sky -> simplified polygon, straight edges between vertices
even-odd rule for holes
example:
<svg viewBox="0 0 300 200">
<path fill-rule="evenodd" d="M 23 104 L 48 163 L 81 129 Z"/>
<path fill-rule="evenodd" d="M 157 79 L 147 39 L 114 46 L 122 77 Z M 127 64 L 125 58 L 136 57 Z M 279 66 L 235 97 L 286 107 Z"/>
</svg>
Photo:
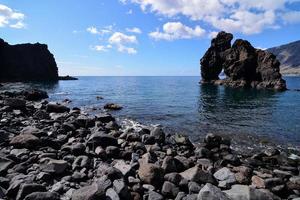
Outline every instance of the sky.
<svg viewBox="0 0 300 200">
<path fill-rule="evenodd" d="M 265 49 L 298 40 L 300 39 L 300 0 L 87 0 L 0 0 L 0 37 L 11 44 L 26 43 L 45 43 L 54 55 L 58 66 L 60 75 L 89 76 L 200 76 L 199 60 L 210 45 L 210 41 L 218 32 L 223 30 L 234 34 L 235 39 L 240 38 L 250 41 L 254 47 Z"/>
</svg>

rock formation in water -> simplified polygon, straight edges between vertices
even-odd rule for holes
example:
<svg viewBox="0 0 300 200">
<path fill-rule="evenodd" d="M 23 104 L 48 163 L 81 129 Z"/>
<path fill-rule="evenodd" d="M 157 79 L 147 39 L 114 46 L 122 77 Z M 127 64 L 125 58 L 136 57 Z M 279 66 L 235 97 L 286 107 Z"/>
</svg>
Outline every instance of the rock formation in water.
<svg viewBox="0 0 300 200">
<path fill-rule="evenodd" d="M 47 45 L 38 43 L 34 44 L 26 44 L 10 45 L 0 38 L 0 81 L 54 81 L 58 80 L 58 69 L 53 55 L 48 49 Z"/>
<path fill-rule="evenodd" d="M 286 88 L 286 84 L 280 73 L 280 63 L 273 54 L 266 51 L 254 48 L 248 41 L 240 39 L 236 40 L 232 46 L 230 41 L 233 39 L 233 35 L 222 31 L 211 42 L 211 46 L 200 61 L 201 65 L 201 69 L 202 83 L 209 83 L 222 84 L 233 87 L 250 87 L 259 89 L 264 88 L 268 89 L 285 90 Z M 222 71 L 223 69 L 227 78 L 223 80 L 219 80 L 219 75 Z"/>
</svg>

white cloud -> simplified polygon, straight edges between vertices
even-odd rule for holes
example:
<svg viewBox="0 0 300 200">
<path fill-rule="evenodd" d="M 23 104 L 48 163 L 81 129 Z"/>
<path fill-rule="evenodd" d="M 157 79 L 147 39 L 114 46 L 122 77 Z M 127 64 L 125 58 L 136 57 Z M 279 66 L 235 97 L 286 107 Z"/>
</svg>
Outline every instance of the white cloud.
<svg viewBox="0 0 300 200">
<path fill-rule="evenodd" d="M 238 11 L 231 15 L 230 17 L 226 18 L 220 18 L 212 17 L 205 19 L 210 22 L 212 26 L 218 29 L 219 29 L 231 32 L 241 32 L 245 34 L 249 34 L 260 33 L 263 29 L 267 27 L 270 28 L 274 27 L 276 18 L 274 12 L 272 11 L 267 11 L 263 13 L 257 14 L 255 14 L 251 12 L 243 10 L 244 11 Z"/>
<path fill-rule="evenodd" d="M 97 28 L 93 26 L 89 27 L 85 30 L 88 30 L 86 31 L 92 34 L 103 35 L 107 34 L 112 33 L 113 29 L 113 25 L 109 25 L 111 26 L 107 26 L 102 29 L 98 30 Z"/>
<path fill-rule="evenodd" d="M 138 41 L 136 36 L 134 35 L 128 35 L 121 32 L 109 32 L 109 37 L 106 38 L 106 44 L 100 45 L 91 46 L 90 48 L 93 50 L 101 52 L 107 52 L 111 49 L 116 49 L 118 52 L 132 54 L 136 54 L 137 52 L 137 50 L 130 45 L 133 45 L 138 44 Z M 93 27 L 90 27 L 86 30 L 89 32 L 96 35 L 98 34 L 102 35 L 102 33 L 100 33 L 100 31 Z M 131 31 L 138 32 L 139 29 L 130 29 Z M 112 29 L 113 28 L 109 29 L 112 30 Z"/>
<path fill-rule="evenodd" d="M 91 48 L 94 50 L 99 51 L 106 52 L 113 47 L 110 45 L 97 45 Z"/>
<path fill-rule="evenodd" d="M 130 36 L 120 32 L 115 32 L 109 39 L 109 43 L 114 44 L 120 44 L 133 43 L 137 43 L 137 41 L 136 36 L 132 35 Z"/>
<path fill-rule="evenodd" d="M 149 33 L 149 36 L 157 40 L 166 40 L 170 41 L 178 39 L 188 39 L 192 38 L 203 37 L 206 31 L 199 26 L 197 26 L 194 28 L 189 27 L 184 25 L 180 22 L 169 22 L 163 25 L 163 30 L 161 33 L 158 29 L 154 32 Z"/>
<path fill-rule="evenodd" d="M 24 20 L 25 16 L 23 13 L 16 11 L 2 4 L 0 4 L 0 27 L 8 27 L 6 26 L 17 29 L 25 28 Z"/>
<path fill-rule="evenodd" d="M 277 28 L 286 23 L 299 23 L 299 11 L 292 11 L 287 8 L 288 4 L 300 2 L 299 0 L 127 0 L 126 2 L 134 3 L 139 5 L 143 11 L 152 12 L 167 17 L 187 16 L 190 20 L 204 23 L 210 25 L 217 30 L 214 31 L 224 30 L 232 32 L 240 32 L 246 34 L 254 34 L 262 32 L 264 29 L 273 28 Z M 168 37 L 165 33 L 155 32 L 153 34 L 159 37 Z"/>
<path fill-rule="evenodd" d="M 118 45 L 117 51 L 118 50 L 120 52 L 131 54 L 136 54 L 137 52 L 137 50 L 136 49 L 131 47 L 127 47 L 123 45 Z"/>
<path fill-rule="evenodd" d="M 92 34 L 98 34 L 98 31 L 96 27 L 88 27 L 87 30 L 89 32 Z"/>
<path fill-rule="evenodd" d="M 139 34 L 143 33 L 142 32 L 139 28 L 135 27 L 133 28 L 126 28 L 126 31 L 129 32 Z"/>
<path fill-rule="evenodd" d="M 116 47 L 119 52 L 131 54 L 136 54 L 137 52 L 137 50 L 135 48 L 126 46 L 128 44 L 137 44 L 138 42 L 136 36 L 132 35 L 127 35 L 123 33 L 119 32 L 115 32 L 108 40 L 109 43 L 116 46 Z"/>
</svg>

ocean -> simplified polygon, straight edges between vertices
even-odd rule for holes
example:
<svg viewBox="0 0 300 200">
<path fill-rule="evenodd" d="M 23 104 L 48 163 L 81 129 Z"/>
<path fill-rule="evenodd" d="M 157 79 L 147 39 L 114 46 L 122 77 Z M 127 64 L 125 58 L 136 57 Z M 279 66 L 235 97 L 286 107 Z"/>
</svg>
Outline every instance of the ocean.
<svg viewBox="0 0 300 200">
<path fill-rule="evenodd" d="M 227 88 L 222 86 L 204 85 L 199 84 L 200 77 L 79 77 L 78 81 L 60 81 L 57 83 L 12 83 L 5 86 L 5 88 L 16 89 L 27 87 L 33 87 L 46 90 L 50 96 L 49 101 L 56 101 L 60 102 L 65 99 L 71 100 L 70 107 L 83 107 L 85 111 L 94 114 L 100 111 L 104 104 L 111 102 L 123 106 L 123 110 L 115 111 L 111 113 L 123 121 L 123 119 L 132 120 L 144 124 L 162 125 L 168 133 L 181 133 L 189 135 L 192 140 L 196 141 L 200 139 L 208 133 L 215 133 L 227 135 L 233 138 L 242 137 L 258 138 L 282 144 L 300 145 L 300 90 L 300 77 L 285 77 L 289 90 L 284 92 L 278 92 L 266 90 L 240 89 Z M 98 95 L 104 98 L 102 99 L 97 98 Z"/>
</svg>

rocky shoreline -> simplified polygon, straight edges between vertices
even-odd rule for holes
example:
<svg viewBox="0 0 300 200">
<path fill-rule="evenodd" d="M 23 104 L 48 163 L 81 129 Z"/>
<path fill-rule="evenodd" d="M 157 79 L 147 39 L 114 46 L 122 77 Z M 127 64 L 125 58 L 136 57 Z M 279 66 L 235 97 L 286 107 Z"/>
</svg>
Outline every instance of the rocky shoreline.
<svg viewBox="0 0 300 200">
<path fill-rule="evenodd" d="M 0 94 L 0 199 L 33 200 L 59 200 L 126 199 L 139 199 L 158 200 L 162 199 L 191 200 L 237 200 L 258 199 L 262 200 L 281 199 L 300 199 L 299 153 L 286 151 L 274 148 L 268 148 L 256 154 L 235 152 L 231 147 L 231 141 L 218 135 L 208 134 L 202 143 L 192 143 L 187 136 L 165 134 L 162 128 L 146 126 L 124 127 L 117 123 L 115 118 L 104 110 L 96 116 L 89 116 L 77 108 L 69 108 L 62 104 L 47 102 L 48 93 L 38 90 L 30 90 L 19 92 L 4 92 Z M 117 108 L 110 103 L 109 107 Z"/>
</svg>

